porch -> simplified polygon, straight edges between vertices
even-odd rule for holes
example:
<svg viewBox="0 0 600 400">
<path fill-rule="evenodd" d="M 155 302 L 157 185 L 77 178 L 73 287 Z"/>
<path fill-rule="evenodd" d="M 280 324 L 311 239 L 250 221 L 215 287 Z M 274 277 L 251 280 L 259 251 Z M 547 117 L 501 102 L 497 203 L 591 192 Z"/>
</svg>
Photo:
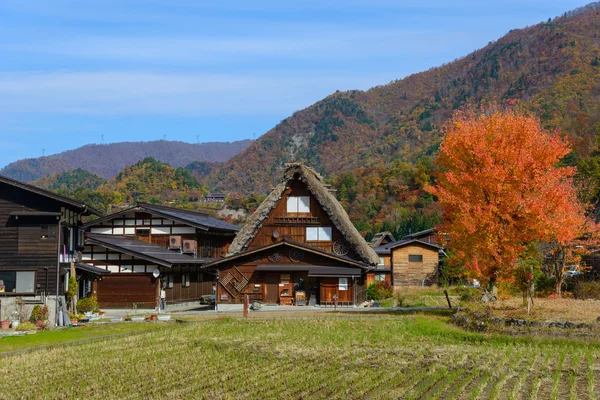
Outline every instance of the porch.
<svg viewBox="0 0 600 400">
<path fill-rule="evenodd" d="M 236 267 L 220 272 L 217 299 L 218 304 L 242 304 L 245 296 L 249 297 L 250 302 L 257 302 L 267 305 L 294 306 L 351 307 L 362 301 L 360 297 L 364 283 L 362 269 L 336 266 L 314 265 L 284 265 L 260 264 L 251 270 Z"/>
</svg>

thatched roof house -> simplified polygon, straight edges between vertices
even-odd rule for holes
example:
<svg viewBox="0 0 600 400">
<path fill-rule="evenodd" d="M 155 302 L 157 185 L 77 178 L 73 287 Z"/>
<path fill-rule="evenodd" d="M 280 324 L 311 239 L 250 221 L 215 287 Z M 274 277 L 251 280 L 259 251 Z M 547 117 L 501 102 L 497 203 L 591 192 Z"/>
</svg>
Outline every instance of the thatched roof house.
<svg viewBox="0 0 600 400">
<path fill-rule="evenodd" d="M 282 179 L 239 232 L 229 248 L 226 257 L 205 266 L 218 274 L 217 297 L 217 306 L 232 307 L 243 302 L 245 296 L 250 296 L 250 300 L 283 305 L 296 304 L 344 305 L 351 306 L 363 300 L 366 292 L 365 281 L 367 272 L 375 268 L 380 259 L 353 225 L 346 212 L 330 191 L 320 175 L 313 169 L 302 164 L 295 163 L 287 165 Z"/>
<path fill-rule="evenodd" d="M 238 234 L 229 248 L 227 256 L 236 255 L 246 250 L 257 232 L 276 206 L 282 199 L 286 190 L 292 181 L 298 180 L 304 183 L 306 187 L 327 213 L 331 221 L 344 237 L 344 238 L 365 263 L 377 265 L 379 261 L 379 257 L 360 234 L 341 205 L 326 186 L 321 175 L 313 169 L 300 163 L 287 163 L 283 178 L 258 208 Z"/>
</svg>

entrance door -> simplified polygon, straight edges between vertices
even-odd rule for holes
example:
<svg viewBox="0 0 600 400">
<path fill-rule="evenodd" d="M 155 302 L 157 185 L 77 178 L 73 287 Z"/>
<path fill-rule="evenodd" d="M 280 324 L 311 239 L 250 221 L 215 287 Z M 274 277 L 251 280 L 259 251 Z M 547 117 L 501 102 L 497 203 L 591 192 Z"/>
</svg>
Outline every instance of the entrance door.
<svg viewBox="0 0 600 400">
<path fill-rule="evenodd" d="M 337 296 L 338 305 L 353 305 L 353 287 L 351 278 L 341 277 L 339 278 L 322 278 L 320 284 L 320 303 L 325 304 L 334 303 L 334 295 Z"/>
<path fill-rule="evenodd" d="M 267 273 L 265 276 L 265 283 L 266 289 L 265 298 L 265 302 L 270 303 L 277 303 L 279 299 L 279 273 Z"/>
</svg>

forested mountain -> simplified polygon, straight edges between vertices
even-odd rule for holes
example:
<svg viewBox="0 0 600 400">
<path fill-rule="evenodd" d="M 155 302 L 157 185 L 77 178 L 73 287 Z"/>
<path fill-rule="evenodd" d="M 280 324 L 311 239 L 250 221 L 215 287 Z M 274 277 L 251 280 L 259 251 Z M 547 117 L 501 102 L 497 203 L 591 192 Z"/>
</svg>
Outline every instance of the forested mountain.
<svg viewBox="0 0 600 400">
<path fill-rule="evenodd" d="M 30 183 L 41 188 L 57 192 L 64 195 L 69 196 L 73 194 L 78 189 L 85 189 L 94 190 L 107 182 L 106 179 L 82 169 L 77 169 L 65 172 L 45 177 Z"/>
<path fill-rule="evenodd" d="M 233 142 L 216 142 L 193 144 L 176 141 L 169 141 L 162 140 L 146 142 L 126 142 L 101 145 L 87 145 L 80 148 L 49 156 L 22 160 L 12 163 L 0 170 L 0 174 L 15 179 L 27 182 L 51 175 L 81 168 L 106 179 L 114 177 L 124 168 L 148 157 L 167 163 L 175 167 L 182 167 L 196 161 L 224 162 L 245 149 L 251 144 L 253 140 L 245 140 Z"/>
<path fill-rule="evenodd" d="M 37 186 L 55 191 L 58 193 L 72 197 L 106 213 L 112 210 L 130 206 L 138 202 L 145 202 L 157 204 L 173 204 L 184 205 L 199 200 L 208 192 L 201 182 L 189 171 L 182 167 L 176 168 L 151 158 L 146 158 L 133 165 L 127 167 L 113 178 L 107 181 L 100 177 L 80 169 L 54 175 L 32 182 Z"/>
<path fill-rule="evenodd" d="M 573 138 L 577 151 L 585 155 L 594 134 L 593 126 L 600 120 L 600 13 L 595 9 L 568 17 L 562 16 L 547 22 L 523 29 L 516 29 L 486 47 L 453 62 L 367 91 L 338 92 L 284 120 L 210 176 L 210 182 L 224 189 L 242 189 L 246 194 L 254 190 L 267 191 L 283 169 L 283 163 L 291 161 L 305 161 L 327 175 L 336 174 L 358 168 L 387 166 L 395 160 L 415 162 L 421 155 L 434 153 L 441 136 L 440 129 L 455 110 L 467 105 L 516 102 L 519 106 L 538 113 L 547 129 L 559 128 Z"/>
<path fill-rule="evenodd" d="M 176 170 L 154 160 L 146 160 L 131 167 L 94 191 L 88 190 L 92 204 L 125 204 L 136 200 L 185 203 L 207 189 L 196 180 L 201 179 L 210 190 L 249 195 L 244 199 L 229 199 L 230 206 L 251 209 L 281 176 L 284 162 L 302 161 L 320 171 L 338 191 L 338 197 L 361 232 L 368 237 L 380 230 L 388 230 L 399 236 L 433 226 L 440 218 L 438 204 L 422 188 L 431 181 L 434 157 L 443 134 L 443 126 L 457 109 L 482 106 L 515 107 L 538 116 L 547 130 L 559 129 L 571 138 L 575 150 L 565 162 L 579 166 L 582 193 L 590 199 L 600 199 L 600 62 L 600 10 L 593 4 L 528 28 L 513 30 L 497 41 L 454 62 L 365 91 L 338 92 L 286 119 L 254 142 L 245 141 L 246 149 L 221 165 L 203 158 L 186 159 L 184 153 L 171 154 L 169 162 L 175 166 L 187 166 Z M 43 168 L 29 159 L 32 168 L 17 169 L 18 173 L 33 176 Z M 95 158 L 78 154 L 82 161 L 93 166 Z M 105 162 L 117 171 L 123 168 L 114 160 Z M 67 168 L 65 159 L 56 159 L 57 168 Z M 102 176 L 99 171 L 83 167 Z M 187 149 L 195 145 L 183 144 Z"/>
<path fill-rule="evenodd" d="M 337 92 L 284 120 L 253 143 L 250 147 L 227 162 L 208 176 L 207 185 L 218 190 L 266 193 L 281 175 L 284 162 L 302 161 L 314 167 L 330 179 L 353 219 L 364 233 L 386 228 L 400 234 L 430 226 L 438 219 L 436 205 L 421 189 L 429 182 L 433 158 L 442 136 L 442 127 L 455 111 L 468 106 L 475 107 L 492 104 L 519 108 L 538 115 L 546 129 L 559 129 L 571 138 L 575 151 L 571 163 L 588 156 L 600 124 L 600 10 L 594 4 L 527 28 L 513 30 L 498 40 L 458 60 L 366 91 Z"/>
<path fill-rule="evenodd" d="M 214 170 L 220 168 L 223 164 L 218 162 L 200 161 L 195 161 L 185 166 L 185 168 L 193 174 L 196 178 L 201 179 L 205 178 L 208 175 Z"/>
</svg>

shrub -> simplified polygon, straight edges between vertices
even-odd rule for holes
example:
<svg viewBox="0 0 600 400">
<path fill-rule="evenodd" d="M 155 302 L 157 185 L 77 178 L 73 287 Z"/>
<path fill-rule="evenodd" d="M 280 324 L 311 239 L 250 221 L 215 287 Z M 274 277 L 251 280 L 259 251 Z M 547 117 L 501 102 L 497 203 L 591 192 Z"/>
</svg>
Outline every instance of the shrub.
<svg viewBox="0 0 600 400">
<path fill-rule="evenodd" d="M 600 282 L 595 281 L 587 282 L 582 281 L 578 281 L 575 285 L 573 293 L 574 297 L 578 299 L 600 299 Z"/>
<path fill-rule="evenodd" d="M 39 305 L 35 305 L 32 311 L 30 321 L 35 323 L 39 321 L 46 322 L 49 316 L 49 310 L 47 306 L 45 305 L 41 306 Z"/>
<path fill-rule="evenodd" d="M 17 325 L 18 326 L 14 329 L 17 331 L 30 331 L 35 330 L 37 329 L 36 325 L 31 322 L 24 322 Z"/>
<path fill-rule="evenodd" d="M 375 300 L 377 301 L 389 298 L 393 296 L 393 288 L 390 282 L 383 280 L 385 281 L 378 281 L 373 283 L 368 286 L 367 291 L 367 300 Z"/>
<path fill-rule="evenodd" d="M 552 277 L 548 278 L 543 274 L 540 276 L 536 277 L 535 288 L 536 292 L 536 296 L 541 297 L 547 297 L 555 292 L 556 278 Z"/>
<path fill-rule="evenodd" d="M 450 295 L 460 296 L 460 301 L 464 302 L 468 302 L 480 299 L 482 293 L 481 289 L 476 288 L 464 287 L 451 287 L 448 291 Z"/>
<path fill-rule="evenodd" d="M 67 301 L 68 302 L 72 302 L 71 301 L 77 294 L 78 284 L 75 276 L 71 276 L 69 279 L 68 285 L 68 289 L 65 293 L 65 297 Z"/>
<path fill-rule="evenodd" d="M 90 296 L 90 297 L 79 299 L 77 302 L 77 308 L 78 312 L 82 313 L 91 312 L 96 312 L 100 311 L 100 309 L 98 301 L 96 296 Z"/>
</svg>

